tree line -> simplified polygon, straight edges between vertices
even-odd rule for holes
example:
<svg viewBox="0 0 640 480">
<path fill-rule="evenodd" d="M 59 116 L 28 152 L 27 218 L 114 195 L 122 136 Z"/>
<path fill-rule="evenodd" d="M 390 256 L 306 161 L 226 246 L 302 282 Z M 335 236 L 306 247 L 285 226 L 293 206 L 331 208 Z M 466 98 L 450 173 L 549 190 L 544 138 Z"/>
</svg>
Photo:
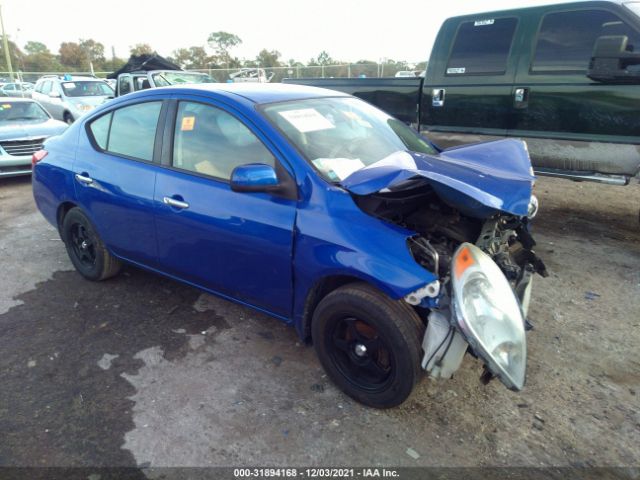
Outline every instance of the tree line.
<svg viewBox="0 0 640 480">
<path fill-rule="evenodd" d="M 106 51 L 103 44 L 92 39 L 80 39 L 76 42 L 62 42 L 57 53 L 51 52 L 44 43 L 37 41 L 27 41 L 22 50 L 12 41 L 8 42 L 13 70 L 27 72 L 54 72 L 77 71 L 115 71 L 125 64 L 127 59 L 117 57 L 114 50 Z M 240 59 L 232 54 L 233 49 L 242 43 L 241 38 L 229 32 L 219 31 L 209 34 L 206 45 L 202 45 L 176 49 L 166 58 L 185 69 L 233 69 L 245 67 L 289 67 L 342 65 L 348 63 L 332 58 L 327 51 L 320 52 L 317 56 L 304 63 L 294 59 L 284 60 L 279 50 L 263 48 L 253 59 Z M 132 45 L 129 55 L 151 54 L 156 52 L 152 46 L 146 43 Z M 424 68 L 424 64 L 410 65 L 406 62 L 386 59 L 385 63 L 393 65 L 395 70 L 417 69 Z M 0 71 L 8 71 L 2 44 L 0 42 Z M 360 60 L 355 64 L 374 65 L 378 62 L 369 60 Z"/>
</svg>

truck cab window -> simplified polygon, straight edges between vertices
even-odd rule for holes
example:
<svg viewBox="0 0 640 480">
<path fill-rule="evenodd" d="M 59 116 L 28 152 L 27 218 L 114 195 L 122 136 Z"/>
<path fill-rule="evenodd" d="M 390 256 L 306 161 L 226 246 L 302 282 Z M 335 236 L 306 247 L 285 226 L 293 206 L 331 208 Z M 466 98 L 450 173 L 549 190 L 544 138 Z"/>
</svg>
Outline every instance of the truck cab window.
<svg viewBox="0 0 640 480">
<path fill-rule="evenodd" d="M 601 36 L 610 35 L 624 35 L 628 37 L 627 50 L 631 51 L 640 52 L 640 34 L 614 14 L 604 10 L 583 10 L 579 11 L 560 12 L 548 14 L 544 18 L 538 36 L 535 53 L 531 68 L 532 72 L 560 73 L 569 71 L 578 72 L 585 72 L 588 68 L 596 39 Z"/>
<path fill-rule="evenodd" d="M 457 33 L 445 73 L 450 76 L 455 75 L 474 75 L 501 74 L 505 73 L 508 58 L 517 24 L 517 18 L 482 18 L 477 20 L 461 23 Z"/>
</svg>

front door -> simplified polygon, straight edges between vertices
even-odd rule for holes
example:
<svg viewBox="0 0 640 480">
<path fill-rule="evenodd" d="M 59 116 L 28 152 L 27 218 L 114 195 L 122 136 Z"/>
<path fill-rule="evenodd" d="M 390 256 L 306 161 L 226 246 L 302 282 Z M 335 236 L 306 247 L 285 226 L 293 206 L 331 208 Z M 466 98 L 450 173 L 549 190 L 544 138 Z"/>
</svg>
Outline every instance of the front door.
<svg viewBox="0 0 640 480">
<path fill-rule="evenodd" d="M 638 85 L 603 83 L 588 78 L 587 74 L 596 38 L 604 36 L 627 36 L 627 50 L 636 52 L 640 51 L 640 21 L 621 11 L 622 7 L 612 4 L 608 8 L 596 7 L 569 8 L 559 11 L 557 6 L 533 21 L 528 22 L 526 38 L 530 38 L 526 54 L 521 57 L 513 92 L 514 112 L 514 125 L 509 132 L 511 136 L 527 138 L 536 171 L 544 169 L 634 175 L 638 170 L 640 158 L 637 147 L 640 142 L 640 116 L 638 112 Z"/>
<path fill-rule="evenodd" d="M 232 170 L 237 166 L 250 163 L 261 163 L 275 166 L 278 161 L 272 150 L 262 142 L 267 140 L 243 118 L 220 106 L 183 99 L 178 102 L 176 116 L 169 116 L 169 128 L 174 134 L 167 153 L 168 163 L 157 175 L 155 198 L 156 221 L 160 269 L 171 275 L 286 318 L 290 317 L 292 290 L 292 240 L 296 209 L 296 201 L 265 193 L 240 193 L 232 191 L 229 182 Z"/>
</svg>

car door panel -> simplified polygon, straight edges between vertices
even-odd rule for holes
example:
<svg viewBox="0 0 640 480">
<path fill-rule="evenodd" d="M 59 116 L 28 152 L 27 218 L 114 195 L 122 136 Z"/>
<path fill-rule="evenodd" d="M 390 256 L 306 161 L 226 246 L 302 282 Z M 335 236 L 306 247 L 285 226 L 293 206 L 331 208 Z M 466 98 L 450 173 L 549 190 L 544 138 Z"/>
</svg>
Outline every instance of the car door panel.
<svg viewBox="0 0 640 480">
<path fill-rule="evenodd" d="M 514 102 L 513 124 L 507 134 L 528 139 L 534 168 L 570 171 L 595 172 L 610 174 L 635 175 L 640 165 L 640 154 L 637 147 L 640 142 L 640 118 L 638 114 L 637 85 L 610 84 L 593 81 L 586 75 L 596 38 L 605 35 L 626 35 L 637 50 L 640 46 L 640 23 L 626 23 L 631 20 L 617 11 L 620 7 L 611 4 L 609 8 L 587 6 L 562 9 L 551 7 L 538 14 L 530 12 L 525 35 L 529 40 L 523 47 L 513 92 L 514 99 L 519 89 L 527 89 L 527 102 L 521 105 Z"/>
<path fill-rule="evenodd" d="M 167 166 L 159 171 L 156 182 L 155 201 L 159 262 L 162 270 L 171 275 L 263 309 L 283 318 L 290 318 L 292 291 L 292 241 L 296 210 L 296 201 L 265 193 L 242 193 L 232 191 L 228 181 L 210 176 L 222 172 L 228 176 L 231 168 L 226 161 L 240 159 L 250 146 L 246 145 L 238 147 L 230 158 L 224 156 L 216 142 L 220 141 L 215 131 L 209 130 L 204 137 L 209 142 L 202 150 L 216 160 L 212 170 L 205 170 L 209 175 L 195 171 L 202 161 L 187 157 L 175 160 L 182 168 Z M 181 119 L 166 127 L 166 131 L 179 132 L 182 128 L 195 130 L 187 133 L 197 133 L 198 126 L 204 126 L 203 119 L 193 116 L 181 126 Z M 187 134 L 170 142 L 164 142 L 168 148 L 190 138 Z M 224 111 L 219 105 L 208 104 L 207 108 Z"/>
<path fill-rule="evenodd" d="M 93 142 L 83 135 L 78 148 L 74 165 L 77 199 L 99 230 L 100 235 L 109 249 L 117 256 L 153 268 L 157 267 L 157 249 L 154 216 L 154 196 L 156 176 L 159 167 L 153 161 L 155 147 L 159 145 L 162 132 L 155 130 L 159 122 L 162 126 L 164 116 L 160 110 L 162 102 L 156 101 L 116 109 L 110 122 L 109 133 L 112 138 L 116 134 L 120 138 L 103 139 L 91 129 L 107 114 L 92 121 L 88 128 L 93 136 Z M 146 159 L 126 158 L 127 151 L 138 154 Z M 118 154 L 110 152 L 111 145 L 118 148 Z"/>
</svg>

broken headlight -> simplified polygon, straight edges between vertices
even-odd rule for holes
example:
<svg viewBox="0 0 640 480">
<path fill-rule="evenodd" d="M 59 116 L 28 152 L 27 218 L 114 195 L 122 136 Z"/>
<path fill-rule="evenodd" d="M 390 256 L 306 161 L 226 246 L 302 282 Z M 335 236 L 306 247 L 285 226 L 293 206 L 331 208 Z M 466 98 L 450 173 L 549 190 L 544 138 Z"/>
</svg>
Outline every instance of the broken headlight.
<svg viewBox="0 0 640 480">
<path fill-rule="evenodd" d="M 459 327 L 476 354 L 484 360 L 489 370 L 501 380 L 511 390 L 520 390 L 524 386 L 526 366 L 526 343 L 523 318 L 518 301 L 503 273 L 491 258 L 474 245 L 464 242 L 457 250 L 452 261 L 452 281 L 455 313 Z"/>
</svg>

